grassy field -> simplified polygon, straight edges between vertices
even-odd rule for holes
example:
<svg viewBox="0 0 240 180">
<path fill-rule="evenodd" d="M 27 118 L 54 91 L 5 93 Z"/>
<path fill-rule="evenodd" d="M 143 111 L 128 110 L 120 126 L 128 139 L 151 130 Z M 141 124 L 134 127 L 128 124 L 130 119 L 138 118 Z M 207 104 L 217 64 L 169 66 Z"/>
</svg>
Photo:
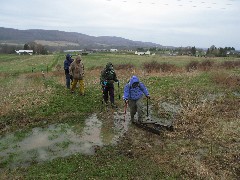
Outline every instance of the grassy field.
<svg viewBox="0 0 240 180">
<path fill-rule="evenodd" d="M 238 179 L 240 175 L 240 85 L 240 59 L 226 58 L 201 58 L 184 56 L 178 57 L 142 56 L 127 54 L 96 53 L 83 56 L 85 71 L 86 96 L 70 93 L 65 87 L 65 79 L 63 68 L 64 54 L 60 54 L 41 56 L 28 56 L 0 55 L 0 91 L 1 95 L 0 108 L 0 179 Z M 119 114 L 124 110 L 124 102 L 118 99 L 118 95 L 122 96 L 123 88 L 125 84 L 132 75 L 138 75 L 141 81 L 145 83 L 151 95 L 151 113 L 160 118 L 162 117 L 174 119 L 174 132 L 162 131 L 161 135 L 155 135 L 138 128 L 130 123 L 125 123 L 128 127 L 115 143 L 111 143 L 116 134 L 122 130 L 115 127 L 117 122 L 122 121 L 122 116 L 117 114 L 113 109 L 103 107 L 101 102 L 102 97 L 99 79 L 100 72 L 105 66 L 107 62 L 113 62 L 121 87 L 115 87 L 115 96 Z M 80 140 L 88 119 L 94 121 L 95 129 L 89 130 L 97 134 L 91 147 Z M 187 67 L 193 62 L 198 62 L 198 66 Z M 28 146 L 33 140 L 32 147 Z M 101 126 L 100 130 L 96 126 Z"/>
</svg>

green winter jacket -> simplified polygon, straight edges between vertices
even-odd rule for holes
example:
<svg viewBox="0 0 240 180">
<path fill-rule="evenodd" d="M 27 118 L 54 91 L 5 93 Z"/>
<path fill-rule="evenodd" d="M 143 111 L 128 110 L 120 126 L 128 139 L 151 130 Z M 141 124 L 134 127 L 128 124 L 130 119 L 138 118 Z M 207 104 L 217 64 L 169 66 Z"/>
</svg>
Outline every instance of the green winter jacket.
<svg viewBox="0 0 240 180">
<path fill-rule="evenodd" d="M 115 72 L 111 63 L 109 63 L 105 66 L 107 67 L 101 72 L 100 81 L 101 85 L 109 87 L 113 87 L 114 82 L 117 82 L 118 80 Z"/>
</svg>

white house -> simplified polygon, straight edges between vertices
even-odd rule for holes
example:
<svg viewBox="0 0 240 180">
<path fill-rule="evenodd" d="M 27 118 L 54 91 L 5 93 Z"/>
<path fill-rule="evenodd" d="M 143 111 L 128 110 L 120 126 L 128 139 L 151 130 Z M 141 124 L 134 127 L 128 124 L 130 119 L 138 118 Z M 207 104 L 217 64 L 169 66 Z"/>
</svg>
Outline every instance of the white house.
<svg viewBox="0 0 240 180">
<path fill-rule="evenodd" d="M 27 54 L 32 55 L 33 54 L 33 50 L 17 50 L 19 51 L 15 50 L 16 53 L 20 55 L 23 54 Z"/>
<path fill-rule="evenodd" d="M 119 50 L 115 49 L 110 49 L 110 52 L 117 52 Z"/>
<path fill-rule="evenodd" d="M 150 55 L 150 51 L 149 50 L 145 52 L 141 52 L 135 51 L 136 56 L 137 55 Z"/>
<path fill-rule="evenodd" d="M 83 50 L 64 50 L 65 54 L 66 53 L 79 52 L 83 52 Z"/>
</svg>

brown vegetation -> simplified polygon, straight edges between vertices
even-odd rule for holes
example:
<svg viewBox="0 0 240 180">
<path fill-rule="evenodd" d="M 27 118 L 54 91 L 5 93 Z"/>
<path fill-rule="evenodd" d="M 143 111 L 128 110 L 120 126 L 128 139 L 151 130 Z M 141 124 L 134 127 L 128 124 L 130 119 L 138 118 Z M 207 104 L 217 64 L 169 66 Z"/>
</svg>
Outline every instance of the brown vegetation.
<svg viewBox="0 0 240 180">
<path fill-rule="evenodd" d="M 146 70 L 147 73 L 156 72 L 172 72 L 176 71 L 177 67 L 175 65 L 167 63 L 159 63 L 156 61 L 151 61 L 153 62 L 148 62 L 143 64 L 143 69 Z"/>
<path fill-rule="evenodd" d="M 121 70 L 122 69 L 127 70 L 131 70 L 135 68 L 134 65 L 127 63 L 129 64 L 120 64 L 114 65 L 114 69 L 117 70 Z"/>
<path fill-rule="evenodd" d="M 188 64 L 186 66 L 186 68 L 185 68 L 187 72 L 190 72 L 196 70 L 208 71 L 209 70 L 213 67 L 214 63 L 215 62 L 208 60 L 207 60 L 200 62 L 196 61 L 192 61 Z"/>
<path fill-rule="evenodd" d="M 220 67 L 228 69 L 239 68 L 240 66 L 240 61 L 224 61 L 224 62 L 220 64 Z"/>
<path fill-rule="evenodd" d="M 224 88 L 229 88 L 236 89 L 240 87 L 240 76 L 238 75 L 230 75 L 226 73 L 220 72 L 222 73 L 217 72 L 215 73 L 213 73 L 212 78 L 213 82 L 214 82 L 219 85 L 226 87 Z"/>
</svg>

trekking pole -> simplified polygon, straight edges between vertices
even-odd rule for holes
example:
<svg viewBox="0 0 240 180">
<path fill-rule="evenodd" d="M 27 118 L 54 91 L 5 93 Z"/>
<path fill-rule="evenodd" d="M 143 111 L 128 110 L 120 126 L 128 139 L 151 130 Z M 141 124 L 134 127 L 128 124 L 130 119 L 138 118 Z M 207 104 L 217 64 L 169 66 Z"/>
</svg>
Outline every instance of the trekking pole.
<svg viewBox="0 0 240 180">
<path fill-rule="evenodd" d="M 149 98 L 147 96 L 147 118 L 149 116 L 149 112 L 148 101 Z"/>
<path fill-rule="evenodd" d="M 102 85 L 101 90 L 102 90 L 101 97 L 102 106 L 101 107 L 101 112 L 103 110 L 104 102 L 104 87 Z"/>
<path fill-rule="evenodd" d="M 124 123 L 126 120 L 126 116 L 128 104 L 125 100 L 124 113 Z"/>
<path fill-rule="evenodd" d="M 102 92 L 101 97 L 102 95 L 101 99 L 102 103 L 103 106 L 103 87 L 101 88 Z"/>
<path fill-rule="evenodd" d="M 118 96 L 120 101 L 120 97 L 119 88 L 120 84 L 119 86 L 119 80 L 118 83 Z"/>
</svg>

